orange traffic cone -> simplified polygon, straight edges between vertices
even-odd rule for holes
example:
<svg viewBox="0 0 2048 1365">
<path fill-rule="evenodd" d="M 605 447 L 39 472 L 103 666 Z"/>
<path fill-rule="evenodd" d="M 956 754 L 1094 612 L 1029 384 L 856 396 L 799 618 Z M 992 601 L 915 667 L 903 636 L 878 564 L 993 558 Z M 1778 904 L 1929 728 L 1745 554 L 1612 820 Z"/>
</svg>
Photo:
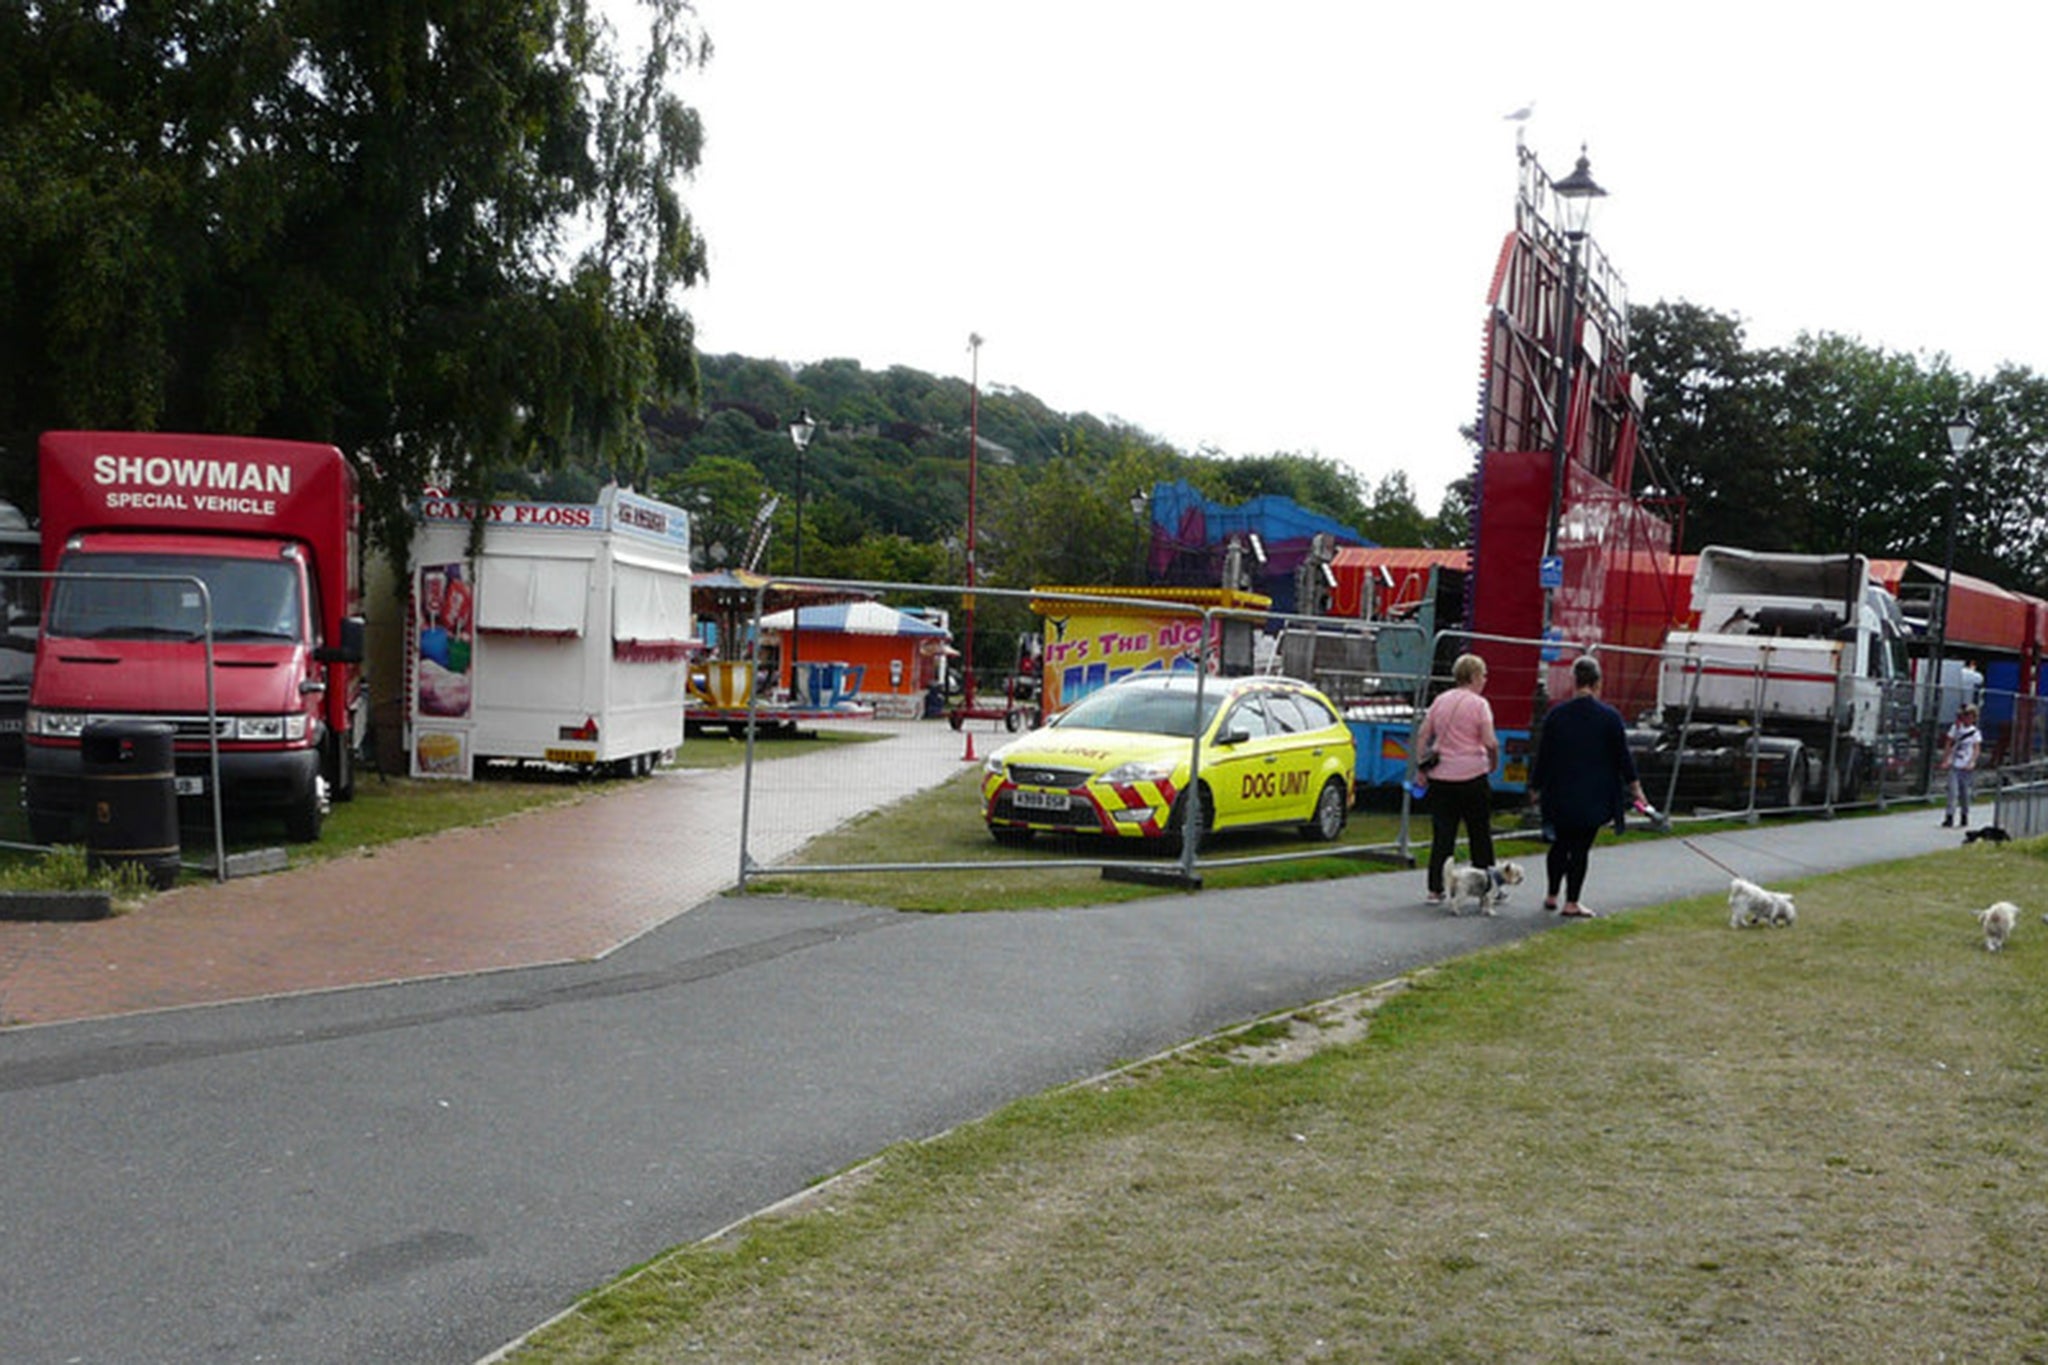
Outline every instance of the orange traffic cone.
<svg viewBox="0 0 2048 1365">
<path fill-rule="evenodd" d="M 978 762 L 975 750 L 972 730 L 963 724 L 962 728 L 965 735 L 965 750 L 961 762 Z"/>
</svg>

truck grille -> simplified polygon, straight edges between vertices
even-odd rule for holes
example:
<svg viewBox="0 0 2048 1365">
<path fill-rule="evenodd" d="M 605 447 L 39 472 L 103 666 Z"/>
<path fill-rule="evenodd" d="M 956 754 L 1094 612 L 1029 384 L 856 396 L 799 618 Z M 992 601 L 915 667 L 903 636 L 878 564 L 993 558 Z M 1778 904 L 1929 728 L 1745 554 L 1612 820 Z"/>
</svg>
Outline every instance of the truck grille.
<svg viewBox="0 0 2048 1365">
<path fill-rule="evenodd" d="M 166 723 L 172 726 L 174 743 L 206 743 L 209 734 L 208 719 L 201 715 L 121 714 L 90 713 L 87 724 L 102 722 L 125 722 Z M 220 716 L 214 722 L 215 729 L 221 740 L 226 741 L 230 735 L 232 723 L 230 717 Z"/>
</svg>

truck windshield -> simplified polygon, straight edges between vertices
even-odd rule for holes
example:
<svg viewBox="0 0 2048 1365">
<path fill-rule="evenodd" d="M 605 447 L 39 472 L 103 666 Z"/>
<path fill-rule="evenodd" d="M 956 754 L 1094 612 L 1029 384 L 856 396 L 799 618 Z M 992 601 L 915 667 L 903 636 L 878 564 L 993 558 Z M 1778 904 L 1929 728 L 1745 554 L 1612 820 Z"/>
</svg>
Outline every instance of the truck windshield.
<svg viewBox="0 0 2048 1365">
<path fill-rule="evenodd" d="M 54 588 L 47 630 L 51 636 L 72 638 L 200 640 L 206 627 L 201 591 L 188 579 L 202 579 L 211 599 L 215 639 L 301 639 L 303 615 L 299 571 L 293 561 L 129 553 L 68 554 L 59 565 L 60 574 L 163 575 L 153 581 L 129 577 L 59 578 Z"/>
</svg>

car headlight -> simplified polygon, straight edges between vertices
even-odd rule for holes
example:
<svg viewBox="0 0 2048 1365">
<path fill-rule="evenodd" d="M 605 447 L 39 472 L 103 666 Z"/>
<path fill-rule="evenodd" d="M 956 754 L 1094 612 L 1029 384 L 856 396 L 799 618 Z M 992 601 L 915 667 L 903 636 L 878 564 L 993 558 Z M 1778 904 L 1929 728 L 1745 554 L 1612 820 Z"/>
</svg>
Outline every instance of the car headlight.
<svg viewBox="0 0 2048 1365">
<path fill-rule="evenodd" d="M 983 767 L 985 776 L 1000 777 L 1006 774 L 1006 764 L 1004 760 L 991 754 L 984 762 Z"/>
<path fill-rule="evenodd" d="M 1158 782 L 1170 779 L 1177 765 L 1172 761 L 1155 760 L 1136 760 L 1122 764 L 1099 775 L 1096 780 L 1113 785 L 1124 785 L 1144 781 Z"/>
<path fill-rule="evenodd" d="M 84 713 L 48 710 L 40 708 L 29 708 L 25 718 L 25 730 L 27 734 L 47 737 L 75 739 L 80 738 L 88 718 Z"/>
</svg>

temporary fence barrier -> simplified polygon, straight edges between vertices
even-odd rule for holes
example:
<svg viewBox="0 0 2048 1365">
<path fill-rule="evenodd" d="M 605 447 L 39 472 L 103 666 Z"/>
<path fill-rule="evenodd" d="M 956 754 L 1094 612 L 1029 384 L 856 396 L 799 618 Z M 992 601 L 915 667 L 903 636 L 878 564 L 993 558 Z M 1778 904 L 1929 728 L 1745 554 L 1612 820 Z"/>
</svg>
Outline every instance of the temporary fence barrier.
<svg viewBox="0 0 2048 1365">
<path fill-rule="evenodd" d="M 1411 736 L 1431 697 L 1448 686 L 1456 654 L 1519 651 L 1544 660 L 1539 676 L 1560 684 L 1581 652 L 1642 678 L 1665 675 L 1672 705 L 1627 716 L 1652 805 L 1685 820 L 1757 819 L 1772 810 L 1820 814 L 1930 795 L 1926 774 L 1942 741 L 1931 706 L 1909 679 L 1866 687 L 1851 651 L 1840 651 L 1841 677 L 1817 678 L 1785 667 L 1770 644 L 1738 660 L 1704 653 L 1442 631 L 1427 637 L 1405 623 L 1308 616 L 1215 602 L 1217 592 L 1024 590 L 818 579 L 776 581 L 777 595 L 799 590 L 816 600 L 887 597 L 915 602 L 912 619 L 965 623 L 958 663 L 974 668 L 974 689 L 942 689 L 915 702 L 875 682 L 892 675 L 872 646 L 805 626 L 813 617 L 769 612 L 765 584 L 746 623 L 747 658 L 709 666 L 743 670 L 755 684 L 729 730 L 747 745 L 739 882 L 774 873 L 932 872 L 1091 868 L 1113 877 L 1198 881 L 1202 869 L 1338 854 L 1412 863 L 1416 806 Z M 1201 805 L 1191 802 L 1146 841 L 1101 834 L 1101 805 L 1076 796 L 1068 814 L 1075 836 L 989 837 L 979 826 L 989 791 L 1003 792 L 989 757 L 1017 732 L 1123 675 L 1178 667 L 1195 675 L 1185 729 L 1191 736 L 1218 676 L 1281 673 L 1312 683 L 1339 706 L 1356 744 L 1356 801 L 1385 800 L 1398 814 L 1392 840 L 1275 852 L 1248 842 L 1204 843 Z M 971 833 L 954 845 L 961 856 L 926 860 L 892 859 L 885 843 L 850 854 L 856 839 L 805 849 L 810 838 L 887 801 L 951 782 Z M 1734 752 L 1657 745 L 1662 735 L 1695 735 L 1699 680 L 1712 674 L 1724 693 L 1735 678 L 1746 688 L 1746 714 L 1729 721 Z M 1856 742 L 1824 718 L 1808 742 L 1776 746 L 1785 687 L 1820 689 L 1822 717 L 1865 708 Z M 843 746 L 818 777 L 785 788 L 769 760 L 783 735 L 822 730 Z M 2041 755 L 2041 728 L 2024 697 L 1985 706 L 2008 721 L 1987 731 L 1986 753 L 2002 763 Z M 1539 730 L 1504 730 L 1494 784 L 1501 809 L 1521 803 Z M 956 662 L 943 644 L 907 653 L 895 680 L 917 693 L 916 658 Z M 1200 791 L 1211 756 L 1189 737 L 1184 788 Z M 797 629 L 800 670 L 789 670 L 776 645 Z M 1150 815 L 1132 808 L 1111 814 L 1138 824 Z M 1061 773 L 1078 792 L 1085 774 Z M 1999 783 L 1988 762 L 1980 781 Z M 1705 786 L 1717 799 L 1692 800 Z"/>
<path fill-rule="evenodd" d="M 920 711 L 905 712 L 885 685 L 887 655 L 845 613 L 773 611 L 763 584 L 745 628 L 749 647 L 743 664 L 733 640 L 703 670 L 742 668 L 751 683 L 743 712 L 703 710 L 686 745 L 707 739 L 712 716 L 747 746 L 739 877 L 742 885 L 769 873 L 935 872 L 1088 868 L 1110 877 L 1193 883 L 1202 868 L 1331 855 L 1406 859 L 1401 845 L 1324 844 L 1272 853 L 1256 838 L 1204 849 L 1206 806 L 1191 796 L 1213 780 L 1203 768 L 1230 759 L 1202 749 L 1199 720 L 1213 719 L 1225 676 L 1256 676 L 1280 671 L 1282 638 L 1291 630 L 1356 642 L 1361 623 L 1274 613 L 1210 590 L 1025 590 L 838 580 L 777 580 L 777 598 L 799 591 L 815 599 L 885 596 L 912 602 L 911 620 L 941 619 L 964 626 L 958 664 L 973 668 L 971 692 L 954 668 Z M 1177 673 L 1190 677 L 1185 716 L 1172 722 L 1173 736 L 1187 738 L 1184 780 L 1144 778 L 1108 787 L 1078 769 L 1047 774 L 1053 783 L 1015 783 L 991 755 L 1042 715 L 1056 714 L 1130 673 Z M 798 853 L 809 836 L 877 804 L 942 784 L 954 785 L 967 834 L 953 843 L 960 857 L 911 861 L 890 858 L 885 846 L 848 856 L 854 837 Z M 826 775 L 790 792 L 776 779 L 772 750 L 793 732 L 827 734 L 842 747 L 823 769 L 814 755 L 803 766 Z M 826 679 L 860 677 L 857 690 L 821 698 L 809 669 L 823 667 Z M 1021 794 L 1048 806 L 1035 834 L 1014 825 Z M 894 676 L 917 692 L 917 648 L 898 648 L 907 665 Z M 790 670 L 786 658 L 791 634 L 804 670 Z M 978 829 L 992 799 L 999 815 L 993 829 Z M 932 732 L 954 739 L 953 753 L 939 754 Z M 890 735 L 885 744 L 861 744 L 862 735 Z M 869 612 L 869 631 L 892 629 Z M 935 657 L 954 663 L 941 644 Z"/>
<path fill-rule="evenodd" d="M 132 711 L 68 711 L 60 723 L 56 717 L 39 717 L 44 728 L 61 725 L 62 735 L 51 729 L 52 737 L 74 739 L 82 745 L 75 800 L 85 802 L 90 784 L 83 749 L 86 732 L 101 722 L 165 723 L 175 741 L 204 744 L 203 767 L 195 773 L 188 757 L 182 774 L 172 774 L 173 796 L 193 794 L 191 787 L 203 788 L 213 854 L 211 868 L 217 879 L 226 879 L 230 863 L 226 853 L 220 775 L 221 720 L 215 685 L 217 632 L 211 588 L 202 578 L 189 575 L 120 572 L 56 573 L 21 571 L 5 575 L 9 627 L 17 624 L 17 609 L 25 603 L 39 603 L 44 592 L 64 583 L 109 583 L 133 585 L 144 591 L 167 587 L 194 596 L 193 628 L 188 642 L 201 646 L 194 665 L 203 670 L 205 706 L 203 714 L 179 715 Z M 19 751 L 3 743 L 11 765 L 4 775 L 15 797 L 0 814 L 0 832 L 0 848 L 33 852 L 50 850 L 76 832 L 76 819 L 31 806 L 23 787 L 32 781 L 27 757 L 33 740 L 26 704 L 36 642 L 30 637 L 26 654 L 18 648 L 19 636 L 10 636 L 9 660 L 28 660 L 28 668 L 7 670 L 8 689 L 0 700 L 20 703 L 24 727 Z"/>
</svg>

